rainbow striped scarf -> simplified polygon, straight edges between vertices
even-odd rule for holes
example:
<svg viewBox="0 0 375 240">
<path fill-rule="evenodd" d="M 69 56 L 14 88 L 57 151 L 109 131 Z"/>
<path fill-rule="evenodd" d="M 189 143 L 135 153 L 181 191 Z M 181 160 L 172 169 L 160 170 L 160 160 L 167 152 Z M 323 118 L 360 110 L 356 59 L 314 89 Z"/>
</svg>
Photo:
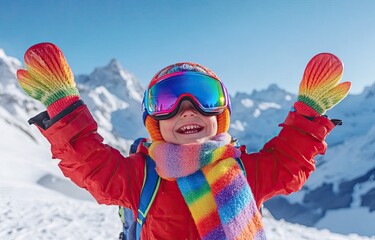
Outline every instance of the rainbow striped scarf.
<svg viewBox="0 0 375 240">
<path fill-rule="evenodd" d="M 223 133 L 202 144 L 193 144 L 179 145 L 173 144 L 163 141 L 157 141 L 152 143 L 149 149 L 149 153 L 151 157 L 156 163 L 156 170 L 161 177 L 165 179 L 176 179 L 179 188 L 188 206 L 200 235 L 201 239 L 242 239 L 246 240 L 253 239 L 266 239 L 262 223 L 261 216 L 256 206 L 251 190 L 243 173 L 235 158 L 240 157 L 241 152 L 230 143 L 232 139 L 228 133 Z"/>
</svg>

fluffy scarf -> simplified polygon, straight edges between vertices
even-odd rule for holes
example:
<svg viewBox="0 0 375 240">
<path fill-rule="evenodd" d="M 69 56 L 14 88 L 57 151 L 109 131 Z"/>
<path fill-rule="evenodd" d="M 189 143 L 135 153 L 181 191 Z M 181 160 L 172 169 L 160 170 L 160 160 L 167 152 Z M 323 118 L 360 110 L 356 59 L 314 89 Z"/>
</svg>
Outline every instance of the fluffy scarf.
<svg viewBox="0 0 375 240">
<path fill-rule="evenodd" d="M 241 152 L 231 144 L 231 139 L 230 135 L 226 133 L 222 133 L 202 144 L 195 144 L 177 145 L 162 141 L 153 142 L 149 148 L 149 153 L 151 157 L 156 163 L 156 170 L 161 177 L 165 179 L 175 179 L 192 215 L 199 233 L 202 239 L 247 239 L 266 239 L 263 228 L 260 214 L 257 208 L 250 188 L 242 170 L 235 159 L 241 156 Z"/>
</svg>

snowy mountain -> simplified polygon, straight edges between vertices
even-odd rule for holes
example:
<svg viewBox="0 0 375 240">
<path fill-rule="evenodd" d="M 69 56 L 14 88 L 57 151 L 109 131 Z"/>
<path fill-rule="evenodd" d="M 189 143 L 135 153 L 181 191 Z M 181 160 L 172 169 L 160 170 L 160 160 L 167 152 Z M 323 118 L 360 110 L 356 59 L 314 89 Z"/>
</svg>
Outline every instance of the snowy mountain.
<svg viewBox="0 0 375 240">
<path fill-rule="evenodd" d="M 141 136 L 148 136 L 147 132 L 144 127 L 142 120 L 141 104 L 144 90 L 139 81 L 130 73 L 122 68 L 116 60 L 112 60 L 107 66 L 95 69 L 90 75 L 80 76 L 76 77 L 77 86 L 80 92 L 81 97 L 90 108 L 93 115 L 98 122 L 100 128 L 100 132 L 108 142 L 109 144 L 126 152 L 129 142 L 124 144 L 123 139 L 135 139 Z"/>
<path fill-rule="evenodd" d="M 44 110 L 44 106 L 28 97 L 18 85 L 14 72 L 23 66 L 20 61 L 7 55 L 0 48 L 0 131 L 3 136 L 0 141 L 0 239 L 27 239 L 31 236 L 40 239 L 114 239 L 121 228 L 115 207 L 97 205 L 88 193 L 76 187 L 62 175 L 57 166 L 57 160 L 51 160 L 48 143 L 35 128 L 28 125 L 26 121 L 31 117 Z M 268 239 L 375 239 L 375 85 L 367 88 L 359 95 L 351 95 L 328 114 L 333 118 L 339 118 L 345 120 L 343 126 L 337 127 L 328 138 L 329 149 L 325 155 L 317 158 L 318 170 L 314 173 L 300 192 L 286 197 L 278 197 L 267 202 L 266 206 L 272 215 L 266 213 L 265 222 Z M 140 136 L 147 136 L 141 117 L 141 102 L 144 89 L 134 75 L 124 69 L 115 59 L 106 66 L 97 68 L 89 75 L 76 76 L 76 81 L 82 98 L 88 105 L 99 125 L 99 131 L 109 144 L 126 153 L 132 140 Z M 232 121 L 230 133 L 238 138 L 242 144 L 248 145 L 248 151 L 257 151 L 279 131 L 278 124 L 282 122 L 296 97 L 275 85 L 271 85 L 265 90 L 248 93 L 238 93 L 232 97 Z M 308 228 L 299 224 L 317 227 Z M 285 221 L 300 223 L 292 224 Z"/>
<path fill-rule="evenodd" d="M 251 94 L 243 93 L 238 93 L 233 97 L 231 97 L 232 109 L 231 124 L 230 133 L 234 136 L 239 139 L 240 143 L 247 146 L 248 151 L 259 151 L 268 140 L 279 133 L 279 128 L 276 126 L 284 120 L 293 103 L 296 98 L 296 96 L 281 89 L 276 85 L 270 85 L 267 90 L 258 91 L 254 90 Z"/>
</svg>

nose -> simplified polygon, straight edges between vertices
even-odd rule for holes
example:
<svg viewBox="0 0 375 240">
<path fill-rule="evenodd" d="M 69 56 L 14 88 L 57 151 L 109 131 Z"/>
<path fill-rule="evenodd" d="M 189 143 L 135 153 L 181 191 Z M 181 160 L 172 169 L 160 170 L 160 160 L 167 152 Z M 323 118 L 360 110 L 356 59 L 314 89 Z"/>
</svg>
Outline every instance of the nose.
<svg viewBox="0 0 375 240">
<path fill-rule="evenodd" d="M 186 110 L 182 111 L 181 116 L 183 118 L 190 117 L 188 116 L 192 117 L 196 116 L 195 110 L 194 112 L 193 109 L 184 109 Z"/>
<path fill-rule="evenodd" d="M 183 118 L 189 117 L 193 117 L 197 115 L 196 109 L 195 108 L 193 104 L 188 101 L 183 101 L 180 107 L 180 117 Z"/>
</svg>

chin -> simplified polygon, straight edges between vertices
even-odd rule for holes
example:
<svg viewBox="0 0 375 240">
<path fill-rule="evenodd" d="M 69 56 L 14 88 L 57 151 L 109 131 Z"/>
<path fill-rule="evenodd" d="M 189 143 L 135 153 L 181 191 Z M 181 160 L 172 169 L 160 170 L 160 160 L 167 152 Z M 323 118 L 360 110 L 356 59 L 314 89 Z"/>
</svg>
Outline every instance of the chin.
<svg viewBox="0 0 375 240">
<path fill-rule="evenodd" d="M 202 138 L 182 139 L 178 142 L 180 142 L 180 144 L 190 144 L 203 143 L 210 139 L 209 137 L 206 137 Z"/>
</svg>

